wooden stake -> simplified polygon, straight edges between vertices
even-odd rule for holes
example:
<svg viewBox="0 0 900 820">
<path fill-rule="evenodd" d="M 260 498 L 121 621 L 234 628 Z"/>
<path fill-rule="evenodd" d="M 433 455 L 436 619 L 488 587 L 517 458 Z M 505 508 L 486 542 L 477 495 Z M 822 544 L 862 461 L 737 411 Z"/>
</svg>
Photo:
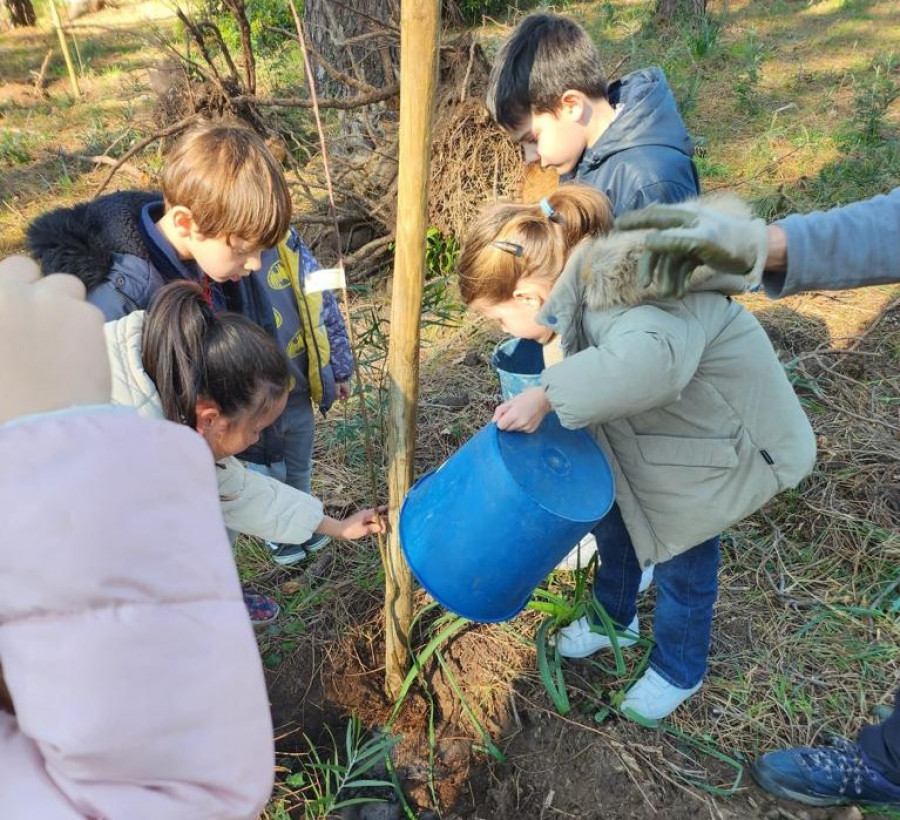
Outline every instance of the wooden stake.
<svg viewBox="0 0 900 820">
<path fill-rule="evenodd" d="M 41 97 L 46 97 L 45 80 L 45 76 L 53 54 L 52 49 L 48 49 L 38 72 L 32 72 L 34 79 L 34 91 L 36 96 Z"/>
<path fill-rule="evenodd" d="M 388 477 L 391 529 L 385 559 L 386 692 L 392 699 L 398 696 L 409 665 L 408 634 L 412 619 L 412 576 L 400 550 L 399 531 L 399 510 L 413 479 L 418 389 L 421 307 L 424 283 L 427 205 L 434 93 L 437 72 L 439 45 L 440 0 L 404 0 L 401 5 L 399 182 L 398 189 L 396 244 L 388 357 L 389 407 L 387 442 L 389 456 Z"/>
<path fill-rule="evenodd" d="M 56 0 L 49 0 L 48 4 L 50 8 L 53 24 L 56 30 L 66 65 L 73 93 L 76 99 L 81 97 L 80 92 L 75 71 L 56 5 Z"/>
</svg>

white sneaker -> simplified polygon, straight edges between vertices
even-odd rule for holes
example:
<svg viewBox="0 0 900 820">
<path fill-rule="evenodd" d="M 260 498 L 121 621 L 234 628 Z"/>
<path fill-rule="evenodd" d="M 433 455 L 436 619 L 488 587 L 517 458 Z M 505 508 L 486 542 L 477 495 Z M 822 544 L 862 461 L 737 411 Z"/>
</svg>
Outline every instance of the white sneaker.
<svg viewBox="0 0 900 820">
<path fill-rule="evenodd" d="M 629 712 L 647 720 L 659 720 L 667 717 L 688 698 L 701 688 L 702 681 L 691 688 L 683 689 L 670 684 L 651 668 L 648 668 L 626 693 L 620 709 L 627 717 Z"/>
<path fill-rule="evenodd" d="M 641 579 L 639 585 L 638 592 L 641 593 L 647 590 L 653 581 L 654 575 L 654 566 L 652 565 L 642 571 Z"/>
<path fill-rule="evenodd" d="M 572 658 L 581 658 L 586 657 L 601 649 L 609 649 L 612 644 L 610 637 L 606 633 L 593 631 L 587 617 L 582 617 L 560 630 L 555 637 L 555 644 L 558 648 L 561 656 Z M 638 619 L 637 615 L 623 632 L 617 632 L 617 642 L 620 647 L 626 647 L 635 644 L 638 639 Z"/>
<path fill-rule="evenodd" d="M 580 568 L 584 569 L 597 550 L 597 544 L 593 533 L 587 533 L 573 548 L 556 566 L 556 570 L 569 571 L 574 571 Z"/>
</svg>

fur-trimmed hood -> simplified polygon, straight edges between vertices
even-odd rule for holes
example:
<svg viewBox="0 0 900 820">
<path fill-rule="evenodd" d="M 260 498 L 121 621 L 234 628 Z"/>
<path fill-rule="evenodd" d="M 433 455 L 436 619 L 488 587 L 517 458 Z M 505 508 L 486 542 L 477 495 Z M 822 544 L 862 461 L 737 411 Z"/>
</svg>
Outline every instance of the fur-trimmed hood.
<svg viewBox="0 0 900 820">
<path fill-rule="evenodd" d="M 68 208 L 61 208 L 44 214 L 31 223 L 26 232 L 26 243 L 29 254 L 38 261 L 44 274 L 62 272 L 71 274 L 82 280 L 88 290 L 104 281 L 112 265 L 114 254 L 129 254 L 144 260 L 150 259 L 140 228 L 141 212 L 146 205 L 163 199 L 159 192 L 126 191 L 110 194 L 95 200 Z"/>
<path fill-rule="evenodd" d="M 655 281 L 645 289 L 638 280 L 638 262 L 644 250 L 644 240 L 649 231 L 626 231 L 584 239 L 571 254 L 538 319 L 552 328 L 563 328 L 569 325 L 576 312 L 582 307 L 594 310 L 603 310 L 632 307 L 639 304 L 661 300 Z M 702 265 L 695 270 L 690 280 L 689 291 L 715 291 L 730 295 L 742 294 L 749 285 L 745 276 L 726 274 Z M 697 203 L 737 217 L 750 217 L 752 213 L 748 205 L 738 197 L 728 194 L 718 194 L 698 198 Z"/>
</svg>

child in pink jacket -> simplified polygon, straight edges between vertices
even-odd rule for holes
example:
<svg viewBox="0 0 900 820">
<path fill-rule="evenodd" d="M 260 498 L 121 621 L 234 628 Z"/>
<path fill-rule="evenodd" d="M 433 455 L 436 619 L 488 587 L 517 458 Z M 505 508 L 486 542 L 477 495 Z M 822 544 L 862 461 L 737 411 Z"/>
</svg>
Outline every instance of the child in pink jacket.
<svg viewBox="0 0 900 820">
<path fill-rule="evenodd" d="M 3 524 L 0 544 L 0 662 L 15 712 L 0 710 L 0 817 L 4 820 L 62 820 L 90 818 L 166 820 L 256 818 L 269 796 L 273 778 L 272 729 L 260 660 L 222 520 L 213 463 L 206 443 L 189 428 L 109 406 L 110 378 L 99 311 L 83 302 L 84 286 L 69 276 L 42 277 L 28 260 L 12 259 L 0 264 L 0 497 Z"/>
</svg>

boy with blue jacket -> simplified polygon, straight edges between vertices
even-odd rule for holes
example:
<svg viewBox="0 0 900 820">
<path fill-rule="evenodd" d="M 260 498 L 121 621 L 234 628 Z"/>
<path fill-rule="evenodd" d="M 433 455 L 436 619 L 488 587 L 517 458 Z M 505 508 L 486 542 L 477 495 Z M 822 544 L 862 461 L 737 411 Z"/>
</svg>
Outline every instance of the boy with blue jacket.
<svg viewBox="0 0 900 820">
<path fill-rule="evenodd" d="M 257 133 L 241 126 L 217 123 L 195 127 L 182 136 L 166 157 L 161 192 L 117 192 L 90 202 L 49 212 L 31 223 L 26 234 L 29 253 L 41 262 L 43 272 L 70 272 L 82 280 L 88 290 L 88 300 L 100 308 L 108 322 L 135 310 L 146 310 L 157 290 L 167 282 L 183 278 L 201 283 L 212 307 L 239 311 L 268 331 L 285 351 L 294 383 L 286 410 L 279 422 L 264 433 L 259 444 L 242 456 L 302 491 L 309 493 L 314 427 L 313 402 L 325 411 L 337 397 L 346 397 L 354 362 L 338 303 L 330 291 L 310 293 L 306 279 L 319 265 L 290 225 L 291 197 L 281 168 Z M 273 545 L 275 562 L 290 565 L 307 554 L 303 545 Z M 324 545 L 327 536 L 316 536 L 315 548 Z"/>
<path fill-rule="evenodd" d="M 662 69 L 654 67 L 634 72 L 608 86 L 597 49 L 583 28 L 566 17 L 537 13 L 523 19 L 499 51 L 490 75 L 486 103 L 493 117 L 523 149 L 526 163 L 540 161 L 542 166 L 557 169 L 563 182 L 575 181 L 601 190 L 611 201 L 615 216 L 654 202 L 674 203 L 699 194 L 699 180 L 692 158 L 692 145 Z"/>
</svg>

